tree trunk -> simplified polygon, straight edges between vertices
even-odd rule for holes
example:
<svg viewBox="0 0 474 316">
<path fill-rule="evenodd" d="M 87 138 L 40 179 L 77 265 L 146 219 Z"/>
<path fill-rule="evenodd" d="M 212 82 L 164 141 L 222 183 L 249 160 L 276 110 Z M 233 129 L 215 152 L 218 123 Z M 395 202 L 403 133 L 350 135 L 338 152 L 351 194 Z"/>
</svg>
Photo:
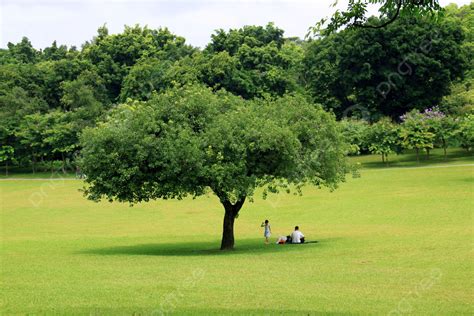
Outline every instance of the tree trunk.
<svg viewBox="0 0 474 316">
<path fill-rule="evenodd" d="M 62 164 L 62 170 L 63 174 L 66 174 L 65 167 L 65 161 L 64 152 L 61 152 Z"/>
<path fill-rule="evenodd" d="M 6 161 L 5 164 L 5 175 L 8 176 L 8 161 Z"/>
<path fill-rule="evenodd" d="M 430 149 L 428 148 L 426 148 L 427 154 L 427 160 L 429 160 L 430 154 Z"/>
<path fill-rule="evenodd" d="M 36 171 L 36 158 L 34 153 L 33 152 L 32 159 L 32 171 L 34 175 Z"/>
<path fill-rule="evenodd" d="M 446 141 L 444 138 L 442 141 L 444 153 L 444 159 L 447 160 L 447 150 Z"/>
<path fill-rule="evenodd" d="M 382 162 L 385 163 L 384 154 L 383 152 L 381 155 L 382 159 Z"/>
<path fill-rule="evenodd" d="M 416 152 L 417 162 L 421 161 L 419 159 L 419 148 L 416 148 Z"/>
<path fill-rule="evenodd" d="M 232 204 L 226 200 L 220 202 L 224 205 L 225 212 L 223 224 L 223 231 L 221 245 L 220 250 L 232 250 L 234 247 L 234 225 L 235 219 L 237 215 L 245 201 L 245 197 L 243 197 L 234 204 Z"/>
</svg>

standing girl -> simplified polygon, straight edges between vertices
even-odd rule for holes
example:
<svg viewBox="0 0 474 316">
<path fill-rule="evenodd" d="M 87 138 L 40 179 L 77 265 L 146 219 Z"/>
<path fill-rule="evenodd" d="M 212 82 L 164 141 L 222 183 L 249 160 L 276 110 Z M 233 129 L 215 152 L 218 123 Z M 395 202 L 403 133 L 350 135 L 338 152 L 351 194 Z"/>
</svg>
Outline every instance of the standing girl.
<svg viewBox="0 0 474 316">
<path fill-rule="evenodd" d="M 264 227 L 264 230 L 265 244 L 267 244 L 269 243 L 269 239 L 271 235 L 271 228 L 268 220 L 264 220 L 266 221 L 262 222 L 261 227 Z"/>
</svg>

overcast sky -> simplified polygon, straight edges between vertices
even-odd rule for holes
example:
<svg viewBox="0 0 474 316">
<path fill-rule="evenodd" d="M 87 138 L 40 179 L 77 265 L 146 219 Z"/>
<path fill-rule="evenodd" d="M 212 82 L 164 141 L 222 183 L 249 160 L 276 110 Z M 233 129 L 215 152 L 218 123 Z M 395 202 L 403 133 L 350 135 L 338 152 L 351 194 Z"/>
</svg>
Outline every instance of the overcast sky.
<svg viewBox="0 0 474 316">
<path fill-rule="evenodd" d="M 236 28 L 246 25 L 263 25 L 270 21 L 285 30 L 285 36 L 295 36 L 304 37 L 309 27 L 321 18 L 330 15 L 333 10 L 329 7 L 333 0 L 186 0 L 32 0 L 0 0 L 0 47 L 5 48 L 8 42 L 19 42 L 23 36 L 27 36 L 36 48 L 43 48 L 50 45 L 54 39 L 60 44 L 74 45 L 79 46 L 94 36 L 98 27 L 106 23 L 110 33 L 122 32 L 124 25 L 147 25 L 151 28 L 167 27 L 174 33 L 185 37 L 188 43 L 202 47 L 206 45 L 215 29 L 221 28 L 225 29 Z M 452 2 L 461 5 L 470 3 L 470 0 L 440 0 L 441 4 L 445 5 Z M 346 1 L 340 1 L 342 6 Z"/>
</svg>

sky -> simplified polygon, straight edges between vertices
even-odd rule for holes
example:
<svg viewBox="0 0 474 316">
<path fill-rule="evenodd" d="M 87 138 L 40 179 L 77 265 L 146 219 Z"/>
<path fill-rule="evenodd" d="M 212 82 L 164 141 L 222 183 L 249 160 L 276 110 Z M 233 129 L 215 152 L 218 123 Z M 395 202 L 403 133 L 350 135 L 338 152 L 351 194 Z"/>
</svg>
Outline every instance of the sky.
<svg viewBox="0 0 474 316">
<path fill-rule="evenodd" d="M 80 47 L 84 42 L 93 38 L 99 26 L 106 24 L 110 33 L 120 33 L 125 25 L 146 25 L 151 28 L 168 27 L 173 33 L 185 37 L 187 42 L 194 46 L 204 47 L 210 40 L 210 36 L 217 29 L 239 28 L 245 25 L 264 25 L 271 21 L 284 30 L 287 37 L 297 36 L 303 38 L 306 34 L 309 27 L 322 18 L 330 15 L 335 10 L 330 6 L 335 0 L 173 0 L 46 0 L 0 0 L 0 47 L 5 48 L 8 42 L 18 43 L 24 35 L 28 37 L 35 48 L 44 48 L 56 40 L 58 44 L 74 45 Z M 440 0 L 441 5 L 455 3 L 459 5 L 468 4 L 471 0 Z M 347 1 L 339 1 L 339 5 L 343 7 Z"/>
</svg>

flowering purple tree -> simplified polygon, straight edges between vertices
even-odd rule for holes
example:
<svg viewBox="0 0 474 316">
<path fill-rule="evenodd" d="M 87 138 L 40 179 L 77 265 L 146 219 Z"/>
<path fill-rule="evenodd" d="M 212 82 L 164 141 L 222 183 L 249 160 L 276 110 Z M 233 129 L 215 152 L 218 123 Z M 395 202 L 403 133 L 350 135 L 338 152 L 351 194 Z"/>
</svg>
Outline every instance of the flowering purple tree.
<svg viewBox="0 0 474 316">
<path fill-rule="evenodd" d="M 447 157 L 447 149 L 450 144 L 455 138 L 457 128 L 455 120 L 451 117 L 446 115 L 436 107 L 426 109 L 422 112 L 415 110 L 409 112 L 401 116 L 402 124 L 402 145 L 406 148 L 414 148 L 417 152 L 417 159 L 419 150 L 422 149 L 426 150 L 428 158 L 431 149 L 435 147 L 443 147 L 445 160 Z"/>
</svg>

